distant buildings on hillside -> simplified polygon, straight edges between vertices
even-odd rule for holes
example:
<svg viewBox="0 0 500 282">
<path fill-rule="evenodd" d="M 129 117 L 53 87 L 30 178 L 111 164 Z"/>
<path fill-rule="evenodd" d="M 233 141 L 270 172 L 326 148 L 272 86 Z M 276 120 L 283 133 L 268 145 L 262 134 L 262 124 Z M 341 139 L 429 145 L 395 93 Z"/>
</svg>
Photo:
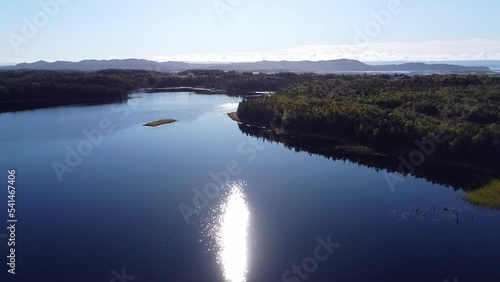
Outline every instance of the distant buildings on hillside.
<svg viewBox="0 0 500 282">
<path fill-rule="evenodd" d="M 178 78 L 182 76 L 177 72 L 171 72 L 170 75 L 171 78 Z M 192 71 L 188 71 L 186 75 L 189 78 L 194 78 L 195 76 L 193 72 Z"/>
</svg>

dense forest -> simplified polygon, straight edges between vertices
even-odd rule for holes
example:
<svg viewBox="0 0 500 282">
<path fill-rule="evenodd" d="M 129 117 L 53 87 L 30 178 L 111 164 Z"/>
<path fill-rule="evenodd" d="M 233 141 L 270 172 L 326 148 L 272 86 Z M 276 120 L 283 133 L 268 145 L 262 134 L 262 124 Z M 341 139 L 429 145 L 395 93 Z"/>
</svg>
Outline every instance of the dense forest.
<svg viewBox="0 0 500 282">
<path fill-rule="evenodd" d="M 17 71 L 0 71 L 0 112 L 72 104 L 109 102 L 126 99 L 129 92 L 144 88 L 185 87 L 200 87 L 219 90 L 229 95 L 244 95 L 252 91 L 273 91 L 297 82 L 304 82 L 316 76 L 311 74 L 300 75 L 291 73 L 270 74 L 256 73 L 227 72 L 215 70 L 199 70 L 191 71 L 195 76 L 188 76 L 188 72 L 183 72 L 173 75 L 169 73 L 141 70 L 105 70 L 92 72 L 72 71 L 19 70 Z"/>
<path fill-rule="evenodd" d="M 415 141 L 434 138 L 438 133 L 447 139 L 438 146 L 433 157 L 444 157 L 468 162 L 497 164 L 500 154 L 500 78 L 491 76 L 461 75 L 434 75 L 430 76 L 398 77 L 386 75 L 359 75 L 355 76 L 318 77 L 304 83 L 296 83 L 270 96 L 253 99 L 245 99 L 239 106 L 237 114 L 239 119 L 245 123 L 268 127 L 272 125 L 278 127 L 281 132 L 287 134 L 330 136 L 346 138 L 382 150 L 407 149 L 416 149 Z"/>
</svg>

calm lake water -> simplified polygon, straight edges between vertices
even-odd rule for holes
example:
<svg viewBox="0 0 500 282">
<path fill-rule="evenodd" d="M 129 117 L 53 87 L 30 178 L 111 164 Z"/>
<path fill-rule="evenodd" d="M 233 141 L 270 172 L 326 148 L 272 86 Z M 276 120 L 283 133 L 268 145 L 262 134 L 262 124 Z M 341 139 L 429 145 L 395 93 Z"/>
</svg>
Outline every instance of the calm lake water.
<svg viewBox="0 0 500 282">
<path fill-rule="evenodd" d="M 6 183 L 7 169 L 16 169 L 16 248 L 16 276 L 7 274 L 7 247 L 6 243 L 7 195 L 5 183 L 0 198 L 1 227 L 0 234 L 0 280 L 30 282 L 71 281 L 151 282 L 170 281 L 398 281 L 440 282 L 457 278 L 459 282 L 500 281 L 500 213 L 475 207 L 461 200 L 462 192 L 410 177 L 390 190 L 383 171 L 287 149 L 281 144 L 267 142 L 245 135 L 226 114 L 235 110 L 241 98 L 180 93 L 157 93 L 153 94 L 134 94 L 135 99 L 116 104 L 64 107 L 0 114 L 0 172 Z M 174 118 L 179 122 L 154 128 L 144 127 L 144 123 L 163 118 Z"/>
</svg>

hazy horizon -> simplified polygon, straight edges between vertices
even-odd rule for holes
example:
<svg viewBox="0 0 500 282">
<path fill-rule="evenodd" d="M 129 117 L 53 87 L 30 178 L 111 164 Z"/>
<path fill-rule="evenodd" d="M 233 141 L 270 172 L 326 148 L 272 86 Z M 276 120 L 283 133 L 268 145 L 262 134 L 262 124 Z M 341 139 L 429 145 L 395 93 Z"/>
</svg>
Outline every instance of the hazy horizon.
<svg viewBox="0 0 500 282">
<path fill-rule="evenodd" d="M 126 58 L 104 59 L 97 59 L 89 58 L 76 61 L 56 60 L 54 61 L 40 60 L 25 62 L 16 62 L 14 63 L 0 62 L 0 66 L 13 66 L 18 64 L 27 63 L 29 64 L 39 62 L 55 63 L 56 62 L 68 62 L 77 63 L 83 61 L 89 61 L 93 60 L 98 61 L 125 60 L 146 60 L 160 63 L 173 62 L 177 62 L 193 64 L 204 64 L 208 65 L 213 64 L 219 64 L 250 63 L 255 63 L 265 61 L 279 61 L 298 62 L 307 61 L 316 62 L 338 60 L 346 59 L 347 60 L 355 60 L 357 59 L 345 58 L 340 58 L 320 60 L 270 60 L 248 61 L 164 61 L 152 60 L 140 58 Z M 467 65 L 479 63 L 479 64 L 484 63 L 484 66 L 493 65 L 500 65 L 500 60 L 486 60 L 481 60 L 403 60 L 389 61 L 383 60 L 377 61 L 361 60 L 357 60 L 363 63 L 370 65 L 378 64 L 382 65 L 389 64 L 420 63 L 436 64 L 440 63 L 447 64 L 456 64 L 463 63 Z"/>
</svg>

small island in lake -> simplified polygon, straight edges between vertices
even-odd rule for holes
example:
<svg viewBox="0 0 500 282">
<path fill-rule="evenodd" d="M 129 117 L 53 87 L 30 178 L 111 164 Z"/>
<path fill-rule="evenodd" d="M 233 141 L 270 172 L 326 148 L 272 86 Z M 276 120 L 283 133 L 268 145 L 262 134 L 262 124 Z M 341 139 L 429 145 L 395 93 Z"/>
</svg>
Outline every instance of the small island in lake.
<svg viewBox="0 0 500 282">
<path fill-rule="evenodd" d="M 162 125 L 173 123 L 177 121 L 178 120 L 172 119 L 162 119 L 160 120 L 159 120 L 151 122 L 144 124 L 144 126 L 155 127 Z"/>
</svg>

